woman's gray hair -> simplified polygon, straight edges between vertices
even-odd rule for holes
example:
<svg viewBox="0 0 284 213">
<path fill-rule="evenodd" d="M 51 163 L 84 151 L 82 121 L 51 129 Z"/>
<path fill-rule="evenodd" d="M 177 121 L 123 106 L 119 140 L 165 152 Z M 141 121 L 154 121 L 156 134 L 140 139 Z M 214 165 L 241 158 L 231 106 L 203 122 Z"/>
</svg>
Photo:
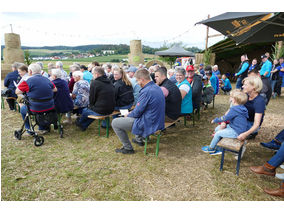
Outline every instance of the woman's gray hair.
<svg viewBox="0 0 284 213">
<path fill-rule="evenodd" d="M 38 64 L 41 68 L 42 71 L 43 69 L 43 63 L 41 62 L 36 62 L 36 64 Z"/>
<path fill-rule="evenodd" d="M 70 65 L 70 69 L 73 71 L 80 71 L 80 67 L 78 65 L 74 64 L 72 65 Z"/>
<path fill-rule="evenodd" d="M 41 68 L 39 64 L 33 63 L 29 65 L 28 70 L 31 70 L 32 71 L 32 75 L 37 74 L 41 74 Z"/>
<path fill-rule="evenodd" d="M 52 75 L 55 76 L 57 77 L 55 78 L 61 78 L 62 74 L 62 73 L 60 69 L 52 69 L 51 72 Z"/>
<path fill-rule="evenodd" d="M 72 76 L 75 77 L 80 77 L 81 80 L 83 80 L 83 73 L 80 71 L 74 71 L 76 72 L 72 73 Z"/>
<path fill-rule="evenodd" d="M 120 67 L 119 66 L 115 64 L 115 65 L 112 66 L 112 71 L 119 71 L 120 69 Z"/>
<path fill-rule="evenodd" d="M 56 67 L 57 65 L 58 67 L 63 68 L 63 63 L 61 61 L 57 61 L 56 63 Z"/>
<path fill-rule="evenodd" d="M 177 74 L 178 73 L 179 73 L 185 76 L 186 74 L 186 73 L 185 69 L 181 66 L 177 66 L 175 69 Z"/>
</svg>

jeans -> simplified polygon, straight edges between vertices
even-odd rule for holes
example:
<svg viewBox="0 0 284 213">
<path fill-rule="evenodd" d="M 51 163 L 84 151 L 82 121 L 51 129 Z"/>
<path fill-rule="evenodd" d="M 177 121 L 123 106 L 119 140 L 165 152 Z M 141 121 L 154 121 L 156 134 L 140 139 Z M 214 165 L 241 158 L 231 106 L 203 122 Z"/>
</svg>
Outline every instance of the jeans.
<svg viewBox="0 0 284 213">
<path fill-rule="evenodd" d="M 279 150 L 278 149 L 277 153 L 267 162 L 271 165 L 275 167 L 277 167 L 281 165 L 284 161 L 284 144 L 283 141 Z"/>
<path fill-rule="evenodd" d="M 20 108 L 20 112 L 22 116 L 22 117 L 24 121 L 27 113 L 27 109 L 26 105 L 24 105 Z M 25 128 L 28 130 L 30 130 L 30 127 L 29 120 L 28 118 L 25 122 Z M 39 130 L 46 130 L 47 128 L 48 127 L 39 126 Z"/>
<path fill-rule="evenodd" d="M 102 116 L 102 114 L 97 113 L 91 110 L 92 109 L 85 108 L 82 110 L 82 114 L 80 120 L 79 118 L 79 122 L 80 126 L 84 129 L 87 129 L 90 124 L 95 120 L 93 119 L 88 118 L 89 115 L 100 116 Z"/>
<path fill-rule="evenodd" d="M 276 141 L 277 141 L 281 143 L 284 143 L 284 129 L 275 137 Z"/>
<path fill-rule="evenodd" d="M 242 89 L 242 82 L 243 78 L 239 77 L 238 78 L 236 84 L 236 89 Z"/>
<path fill-rule="evenodd" d="M 272 92 L 276 91 L 274 89 L 277 82 L 277 80 L 271 80 L 270 83 L 271 81 L 271 86 Z"/>
<path fill-rule="evenodd" d="M 112 123 L 112 127 L 114 131 L 122 143 L 124 148 L 125 149 L 129 150 L 133 150 L 133 148 L 129 139 L 127 132 L 132 130 L 132 128 L 135 118 L 129 117 L 121 117 L 119 118 L 113 119 Z"/>
<path fill-rule="evenodd" d="M 235 130 L 232 129 L 228 123 L 226 127 L 227 128 L 220 130 L 220 125 L 218 125 L 215 129 L 215 133 L 213 138 L 210 144 L 210 148 L 214 149 L 219 141 L 222 139 L 220 138 L 237 138 L 238 136 L 238 135 Z"/>
</svg>

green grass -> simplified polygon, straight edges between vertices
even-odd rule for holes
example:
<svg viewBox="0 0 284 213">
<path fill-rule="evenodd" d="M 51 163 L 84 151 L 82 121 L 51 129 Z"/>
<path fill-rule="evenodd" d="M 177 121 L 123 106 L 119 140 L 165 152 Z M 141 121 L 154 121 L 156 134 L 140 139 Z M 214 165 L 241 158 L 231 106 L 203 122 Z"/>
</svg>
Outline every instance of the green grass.
<svg viewBox="0 0 284 213">
<path fill-rule="evenodd" d="M 280 201 L 284 199 L 267 195 L 263 192 L 263 188 L 279 188 L 280 181 L 274 178 L 253 174 L 248 168 L 253 165 L 261 165 L 271 157 L 273 153 L 259 146 L 259 142 L 271 140 L 280 130 L 284 128 L 283 123 L 284 97 L 271 100 L 267 108 L 263 125 L 259 135 L 247 145 L 247 150 L 241 163 L 239 178 L 235 174 L 236 161 L 231 154 L 226 154 L 223 173 L 219 171 L 220 156 L 211 156 L 201 151 L 201 147 L 209 144 L 211 139 L 210 135 L 216 126 L 209 123 L 213 118 L 222 115 L 228 108 L 228 96 L 220 95 L 216 99 L 215 109 L 210 105 L 207 111 L 201 111 L 201 120 L 197 121 L 195 128 L 190 125 L 185 128 L 181 122 L 175 127 L 167 130 L 161 138 L 159 157 L 154 157 L 155 147 L 154 138 L 152 138 L 147 150 L 149 154 L 145 156 L 143 152 L 144 148 L 134 145 L 136 153 L 132 155 L 115 154 L 114 149 L 123 146 L 115 134 L 111 129 L 109 138 L 99 137 L 96 121 L 85 132 L 81 132 L 74 124 L 65 126 L 64 138 L 60 138 L 58 132 L 53 130 L 49 134 L 44 135 L 45 141 L 44 145 L 40 147 L 35 147 L 31 136 L 23 136 L 22 140 L 16 140 L 13 136 L 14 130 L 20 128 L 22 121 L 19 113 L 9 111 L 6 104 L 1 114 L 1 140 L 1 201 L 20 200 L 132 200 L 179 200 L 196 201 L 219 200 L 223 201 L 232 200 Z M 134 137 L 129 133 L 130 138 Z"/>
</svg>

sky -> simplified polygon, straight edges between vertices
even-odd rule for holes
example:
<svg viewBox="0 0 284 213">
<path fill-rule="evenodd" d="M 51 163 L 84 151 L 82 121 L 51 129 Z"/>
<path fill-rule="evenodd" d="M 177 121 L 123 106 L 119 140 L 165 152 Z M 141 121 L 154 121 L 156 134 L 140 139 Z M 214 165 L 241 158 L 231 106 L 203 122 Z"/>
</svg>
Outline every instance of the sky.
<svg viewBox="0 0 284 213">
<path fill-rule="evenodd" d="M 94 44 L 129 44 L 132 39 L 141 39 L 143 45 L 147 45 L 153 47 L 160 47 L 164 42 L 168 43 L 181 42 L 189 47 L 195 46 L 201 49 L 205 49 L 206 25 L 194 25 L 198 22 L 207 18 L 208 14 L 212 17 L 225 12 L 229 12 L 238 11 L 240 4 L 232 6 L 237 2 L 228 4 L 229 1 L 206 1 L 202 0 L 196 1 L 165 1 L 145 0 L 141 1 L 117 0 L 118 1 L 110 0 L 90 1 L 85 0 L 75 1 L 58 1 L 53 0 L 45 1 L 40 1 L 29 0 L 25 1 L 8 1 L 1 9 L 0 19 L 1 37 L 1 45 L 5 45 L 4 38 L 4 33 L 11 33 L 11 26 L 14 33 L 20 34 L 22 46 L 52 46 L 59 45 L 74 46 Z M 214 38 L 209 38 L 209 46 L 225 38 L 224 36 L 219 36 Z M 210 28 L 209 35 L 218 34 L 220 33 Z M 246 6 L 250 6 L 248 2 L 242 1 L 246 2 Z"/>
</svg>

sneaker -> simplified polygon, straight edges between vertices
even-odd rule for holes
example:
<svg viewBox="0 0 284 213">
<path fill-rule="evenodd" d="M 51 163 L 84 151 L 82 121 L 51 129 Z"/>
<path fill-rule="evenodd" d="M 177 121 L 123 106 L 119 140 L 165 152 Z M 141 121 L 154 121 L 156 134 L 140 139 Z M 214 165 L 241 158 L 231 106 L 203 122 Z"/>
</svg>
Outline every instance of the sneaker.
<svg viewBox="0 0 284 213">
<path fill-rule="evenodd" d="M 202 151 L 208 153 L 212 153 L 216 151 L 215 149 L 210 148 L 210 146 L 204 146 L 203 148 L 202 146 Z"/>
<path fill-rule="evenodd" d="M 222 154 L 222 151 L 217 150 L 214 152 L 210 153 L 210 155 L 218 155 Z"/>
<path fill-rule="evenodd" d="M 133 138 L 132 141 L 134 143 L 135 143 L 140 146 L 144 146 L 146 144 L 142 141 L 139 141 L 135 139 L 137 138 Z"/>
<path fill-rule="evenodd" d="M 134 154 L 134 150 L 133 149 L 131 150 L 124 149 L 124 147 L 120 148 L 122 149 L 115 149 L 116 154 L 117 153 L 128 154 Z"/>
<path fill-rule="evenodd" d="M 276 173 L 275 177 L 279 179 L 284 180 L 284 173 L 280 174 L 282 173 Z"/>
<path fill-rule="evenodd" d="M 266 148 L 274 150 L 278 150 L 281 146 L 281 145 L 273 140 L 272 141 L 265 143 L 264 142 L 260 143 L 260 145 Z"/>
<path fill-rule="evenodd" d="M 280 168 L 284 169 L 284 164 L 283 164 L 279 166 L 281 167 Z"/>
</svg>

